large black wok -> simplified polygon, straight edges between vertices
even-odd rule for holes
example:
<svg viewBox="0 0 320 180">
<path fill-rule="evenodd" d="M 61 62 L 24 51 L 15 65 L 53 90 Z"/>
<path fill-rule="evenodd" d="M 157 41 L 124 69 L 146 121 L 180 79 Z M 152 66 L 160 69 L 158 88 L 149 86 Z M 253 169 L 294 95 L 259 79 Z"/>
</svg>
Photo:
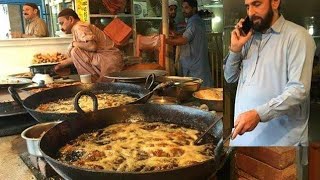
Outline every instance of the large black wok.
<svg viewBox="0 0 320 180">
<path fill-rule="evenodd" d="M 42 122 L 54 121 L 72 119 L 78 118 L 79 114 L 75 112 L 73 113 L 57 113 L 45 112 L 34 110 L 41 104 L 51 102 L 56 100 L 70 97 L 74 97 L 78 92 L 83 91 L 89 91 L 95 93 L 101 92 L 114 93 L 118 93 L 127 94 L 134 97 L 140 98 L 149 93 L 149 90 L 137 85 L 124 83 L 98 83 L 94 84 L 86 84 L 70 86 L 51 89 L 39 92 L 32 95 L 28 97 L 23 101 L 16 92 L 15 89 L 10 87 L 9 90 L 14 99 L 24 107 L 37 121 Z M 153 95 L 151 94 L 144 98 L 142 102 L 140 99 L 139 103 L 148 101 L 147 100 Z"/>
<path fill-rule="evenodd" d="M 146 104 L 144 105 L 128 105 L 91 112 L 73 120 L 67 120 L 57 125 L 45 133 L 40 142 L 40 148 L 43 155 L 47 162 L 65 179 L 96 179 L 108 179 L 153 180 L 164 180 L 191 179 L 195 180 L 208 179 L 209 176 L 216 172 L 219 162 L 217 162 L 220 156 L 216 148 L 215 152 L 216 154 L 215 160 L 212 159 L 199 164 L 182 168 L 170 170 L 138 173 L 106 171 L 98 170 L 89 170 L 62 163 L 56 160 L 58 149 L 81 134 L 94 130 L 106 127 L 112 124 L 127 122 L 143 121 L 154 122 L 164 122 L 177 124 L 187 127 L 191 127 L 203 131 L 214 121 L 218 121 L 215 125 L 204 138 L 204 142 L 208 142 L 217 145 L 218 141 L 221 146 L 222 126 L 222 122 L 213 117 L 211 113 L 188 107 L 176 105 L 166 105 Z"/>
</svg>

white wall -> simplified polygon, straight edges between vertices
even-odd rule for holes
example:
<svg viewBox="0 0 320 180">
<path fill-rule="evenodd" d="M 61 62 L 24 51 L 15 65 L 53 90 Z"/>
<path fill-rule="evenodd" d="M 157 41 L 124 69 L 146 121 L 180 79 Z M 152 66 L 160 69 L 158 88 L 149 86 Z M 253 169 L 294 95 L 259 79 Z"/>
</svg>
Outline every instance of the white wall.
<svg viewBox="0 0 320 180">
<path fill-rule="evenodd" d="M 0 20 L 1 24 L 0 33 L 0 39 L 8 38 L 6 37 L 7 33 L 9 33 L 10 25 L 10 23 L 8 13 L 8 6 L 5 4 L 0 4 Z"/>
<path fill-rule="evenodd" d="M 0 40 L 0 75 L 5 75 L 18 73 L 29 72 L 29 67 L 32 63 L 33 55 L 37 53 L 49 53 L 58 52 L 65 53 L 67 52 L 67 48 L 69 44 L 72 40 L 72 38 L 55 38 L 49 37 L 47 38 L 27 38 L 4 40 Z"/>
</svg>

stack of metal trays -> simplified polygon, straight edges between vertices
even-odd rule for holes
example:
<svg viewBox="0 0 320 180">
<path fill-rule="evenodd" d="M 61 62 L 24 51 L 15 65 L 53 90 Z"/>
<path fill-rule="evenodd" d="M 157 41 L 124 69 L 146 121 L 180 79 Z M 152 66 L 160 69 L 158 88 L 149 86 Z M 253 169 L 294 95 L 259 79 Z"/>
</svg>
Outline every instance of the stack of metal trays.
<svg viewBox="0 0 320 180">
<path fill-rule="evenodd" d="M 11 116 L 15 115 L 26 114 L 27 113 L 23 107 L 13 100 L 7 89 L 3 88 L 4 89 L 0 89 L 0 117 Z M 25 91 L 19 91 L 20 96 L 21 94 L 22 99 L 24 99 L 30 95 L 31 95 L 29 92 Z"/>
<path fill-rule="evenodd" d="M 0 137 L 2 136 L 6 136 L 20 133 L 26 128 L 37 123 L 26 111 L 23 107 L 15 102 L 12 98 L 7 89 L 3 88 L 4 89 L 0 89 Z M 20 96 L 21 95 L 23 99 L 29 96 L 29 92 L 19 91 Z"/>
<path fill-rule="evenodd" d="M 134 83 L 143 83 L 145 82 L 147 77 L 151 74 L 155 74 L 156 77 L 163 76 L 164 76 L 168 73 L 166 71 L 162 70 L 139 70 L 131 71 L 127 70 L 129 71 L 124 71 L 111 73 L 105 77 L 109 79 L 113 79 L 115 82 Z"/>
</svg>

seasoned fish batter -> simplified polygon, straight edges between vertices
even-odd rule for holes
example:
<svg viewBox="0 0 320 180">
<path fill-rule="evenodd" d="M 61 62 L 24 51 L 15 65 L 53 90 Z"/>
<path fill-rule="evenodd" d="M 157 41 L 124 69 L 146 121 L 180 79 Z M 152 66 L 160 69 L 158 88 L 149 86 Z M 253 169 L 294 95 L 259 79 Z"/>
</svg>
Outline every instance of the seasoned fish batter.
<svg viewBox="0 0 320 180">
<path fill-rule="evenodd" d="M 124 172 L 143 172 L 150 171 L 165 170 L 192 165 L 214 158 L 213 153 L 213 146 L 208 144 L 197 146 L 193 144 L 199 133 L 197 130 L 189 129 L 172 124 L 168 124 L 157 122 L 153 123 L 141 122 L 135 123 L 125 123 L 115 124 L 91 133 L 87 133 L 83 134 L 60 149 L 58 155 L 58 160 L 64 163 L 77 166 L 84 168 Z"/>
<path fill-rule="evenodd" d="M 127 104 L 131 102 L 133 102 L 138 99 L 137 98 L 124 94 L 118 94 L 103 93 L 99 94 L 95 94 L 98 100 L 98 109 L 103 109 Z M 56 101 L 43 104 L 39 105 L 36 109 L 38 111 L 61 113 L 65 113 L 76 112 L 74 108 L 73 102 L 73 98 L 71 96 L 70 98 L 62 99 Z M 81 108 L 85 111 L 89 111 L 92 110 L 93 105 L 92 100 L 89 96 L 82 96 L 79 100 L 79 104 Z"/>
</svg>

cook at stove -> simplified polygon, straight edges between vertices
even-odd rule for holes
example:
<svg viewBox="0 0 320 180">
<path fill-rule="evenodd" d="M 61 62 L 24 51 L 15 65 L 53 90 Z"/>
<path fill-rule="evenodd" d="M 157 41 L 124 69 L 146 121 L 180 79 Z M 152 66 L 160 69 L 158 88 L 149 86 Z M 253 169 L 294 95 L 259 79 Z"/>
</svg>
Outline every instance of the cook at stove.
<svg viewBox="0 0 320 180">
<path fill-rule="evenodd" d="M 58 15 L 58 21 L 61 27 L 61 30 L 67 34 L 73 34 L 73 40 L 68 49 L 69 58 L 66 60 L 55 66 L 55 70 L 58 74 L 63 69 L 73 64 L 74 64 L 77 70 L 80 75 L 87 74 L 92 74 L 92 82 L 96 82 L 105 81 L 104 77 L 110 73 L 115 72 L 119 72 L 124 67 L 123 58 L 122 54 L 120 50 L 113 46 L 114 43 L 99 29 L 95 26 L 91 24 L 80 21 L 80 20 L 76 12 L 71 9 L 63 9 Z"/>
</svg>

